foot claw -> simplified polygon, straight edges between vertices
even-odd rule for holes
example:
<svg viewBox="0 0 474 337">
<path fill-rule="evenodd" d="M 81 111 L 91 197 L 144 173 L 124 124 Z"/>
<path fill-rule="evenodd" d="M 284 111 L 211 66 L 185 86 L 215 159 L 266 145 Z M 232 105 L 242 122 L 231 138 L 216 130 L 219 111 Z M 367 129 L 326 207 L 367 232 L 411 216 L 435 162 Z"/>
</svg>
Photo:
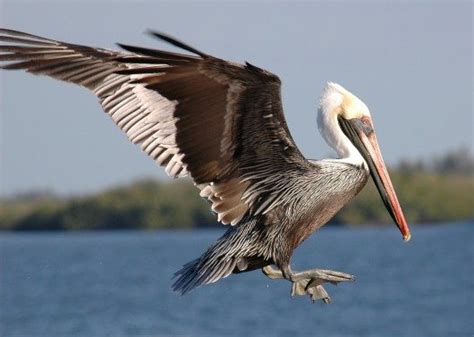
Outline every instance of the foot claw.
<svg viewBox="0 0 474 337">
<path fill-rule="evenodd" d="M 313 288 L 310 288 L 309 291 L 308 291 L 311 297 L 312 302 L 314 303 L 318 300 L 321 299 L 325 304 L 329 304 L 331 303 L 331 299 L 327 292 L 326 291 L 323 286 L 320 285 Z"/>
<path fill-rule="evenodd" d="M 313 302 L 313 303 L 321 299 L 324 303 L 329 304 L 331 301 L 331 299 L 327 292 L 322 285 L 323 281 L 318 279 L 305 279 L 299 281 L 293 282 L 291 292 L 291 296 L 293 297 L 297 295 L 303 296 L 308 294 Z"/>
</svg>

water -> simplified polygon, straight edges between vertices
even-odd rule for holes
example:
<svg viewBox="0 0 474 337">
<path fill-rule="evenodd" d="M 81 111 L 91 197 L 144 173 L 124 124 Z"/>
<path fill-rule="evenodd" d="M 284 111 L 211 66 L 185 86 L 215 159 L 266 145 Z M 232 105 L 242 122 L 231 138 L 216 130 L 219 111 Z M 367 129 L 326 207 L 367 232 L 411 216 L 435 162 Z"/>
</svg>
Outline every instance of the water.
<svg viewBox="0 0 474 337">
<path fill-rule="evenodd" d="M 43 233 L 0 233 L 0 336 L 66 337 L 71 336 L 103 337 L 110 336 L 435 336 L 472 336 L 474 332 L 474 239 L 474 223 L 415 228 L 411 243 L 403 243 L 396 228 L 376 229 L 358 229 L 324 228 L 296 251 L 293 269 L 321 267 L 350 272 L 357 276 L 357 282 L 325 287 L 333 298 L 332 305 L 314 304 L 306 297 L 291 298 L 289 294 L 290 284 L 283 280 L 270 280 L 258 271 L 232 276 L 216 284 L 200 288 L 188 295 L 181 297 L 170 291 L 171 275 L 184 263 L 194 258 L 222 232 L 216 231 L 194 232 L 133 232 Z"/>
</svg>

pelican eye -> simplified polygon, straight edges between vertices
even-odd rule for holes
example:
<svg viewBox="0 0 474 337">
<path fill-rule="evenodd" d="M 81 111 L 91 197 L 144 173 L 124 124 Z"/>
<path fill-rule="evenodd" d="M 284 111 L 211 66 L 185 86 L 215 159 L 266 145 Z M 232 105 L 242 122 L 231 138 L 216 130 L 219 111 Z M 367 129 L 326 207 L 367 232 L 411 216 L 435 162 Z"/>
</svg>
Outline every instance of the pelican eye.
<svg viewBox="0 0 474 337">
<path fill-rule="evenodd" d="M 374 131 L 370 118 L 366 116 L 363 117 L 357 120 L 359 121 L 360 127 L 366 136 L 368 136 L 374 132 Z"/>
</svg>

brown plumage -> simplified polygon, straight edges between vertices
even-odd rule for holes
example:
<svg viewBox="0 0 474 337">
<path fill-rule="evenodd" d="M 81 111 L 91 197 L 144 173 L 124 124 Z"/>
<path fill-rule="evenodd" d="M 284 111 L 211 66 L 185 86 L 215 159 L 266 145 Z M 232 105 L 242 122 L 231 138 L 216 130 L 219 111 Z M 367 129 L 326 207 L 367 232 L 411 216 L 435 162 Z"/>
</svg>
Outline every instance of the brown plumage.
<svg viewBox="0 0 474 337">
<path fill-rule="evenodd" d="M 232 225 L 224 235 L 199 258 L 187 264 L 177 274 L 173 289 L 185 293 L 202 284 L 214 282 L 234 272 L 241 272 L 276 264 L 284 277 L 298 285 L 297 275 L 288 267 L 294 249 L 313 232 L 325 223 L 365 185 L 369 174 L 363 158 L 357 161 L 316 161 L 306 160 L 296 146 L 289 132 L 283 113 L 280 92 L 280 80 L 274 74 L 247 63 L 243 65 L 222 60 L 204 53 L 162 33 L 150 32 L 154 36 L 195 55 L 181 54 L 120 44 L 127 53 L 66 43 L 12 30 L 0 29 L 0 55 L 1 69 L 20 69 L 80 85 L 94 92 L 105 111 L 126 134 L 131 141 L 137 145 L 172 177 L 190 176 L 200 191 L 200 195 L 208 200 L 220 223 Z M 350 278 L 350 274 L 326 274 L 324 281 L 339 282 Z M 314 296 L 317 288 L 308 286 L 304 292 Z M 340 89 L 340 94 L 359 102 Z"/>
</svg>

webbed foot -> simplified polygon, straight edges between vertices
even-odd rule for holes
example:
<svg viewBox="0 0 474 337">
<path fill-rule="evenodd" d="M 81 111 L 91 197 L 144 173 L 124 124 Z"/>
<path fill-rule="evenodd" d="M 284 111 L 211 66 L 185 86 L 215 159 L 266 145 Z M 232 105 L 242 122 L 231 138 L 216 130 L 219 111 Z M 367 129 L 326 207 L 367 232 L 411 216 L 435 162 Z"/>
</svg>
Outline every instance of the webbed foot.
<svg viewBox="0 0 474 337">
<path fill-rule="evenodd" d="M 262 269 L 263 273 L 268 277 L 272 279 L 287 279 L 292 283 L 291 296 L 300 295 L 309 295 L 312 301 L 315 302 L 320 299 L 327 304 L 331 303 L 331 299 L 327 292 L 322 285 L 324 283 L 330 283 L 336 285 L 340 282 L 351 281 L 355 280 L 354 276 L 346 273 L 335 271 L 319 269 L 315 269 L 299 272 L 292 272 L 289 268 L 285 275 L 281 270 L 272 268 L 271 266 L 267 266 Z"/>
</svg>

